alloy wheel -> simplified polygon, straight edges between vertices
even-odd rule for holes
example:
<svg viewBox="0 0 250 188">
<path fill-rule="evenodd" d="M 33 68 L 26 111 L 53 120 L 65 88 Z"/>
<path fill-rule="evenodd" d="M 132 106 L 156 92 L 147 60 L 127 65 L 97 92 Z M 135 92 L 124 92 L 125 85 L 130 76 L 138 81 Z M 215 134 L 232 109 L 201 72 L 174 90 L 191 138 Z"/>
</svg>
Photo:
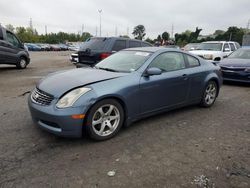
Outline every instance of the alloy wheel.
<svg viewBox="0 0 250 188">
<path fill-rule="evenodd" d="M 120 122 L 120 113 L 117 107 L 111 104 L 105 104 L 97 109 L 93 116 L 92 121 L 92 126 L 93 130 L 98 136 L 105 137 L 111 135 L 117 128 Z"/>
</svg>

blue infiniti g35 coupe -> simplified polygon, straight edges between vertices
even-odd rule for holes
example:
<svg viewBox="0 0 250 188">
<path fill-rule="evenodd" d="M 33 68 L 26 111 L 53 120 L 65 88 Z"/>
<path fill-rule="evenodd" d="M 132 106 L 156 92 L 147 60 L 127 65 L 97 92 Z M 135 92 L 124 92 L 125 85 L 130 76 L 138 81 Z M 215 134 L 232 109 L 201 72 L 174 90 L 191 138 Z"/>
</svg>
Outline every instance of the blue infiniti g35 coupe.
<svg viewBox="0 0 250 188">
<path fill-rule="evenodd" d="M 86 68 L 76 69 L 54 73 L 41 80 L 31 94 L 28 101 L 29 108 L 34 122 L 43 129 L 60 136 L 71 137 L 81 137 L 84 129 L 86 130 L 90 137 L 96 140 L 105 140 L 115 136 L 123 125 L 128 125 L 137 120 L 157 113 L 193 104 L 199 104 L 205 107 L 209 107 L 213 105 L 218 95 L 222 80 L 220 67 L 208 62 L 188 53 L 173 49 L 151 47 L 149 48 L 140 48 L 128 49 L 118 52 L 97 64 L 94 68 Z"/>
</svg>

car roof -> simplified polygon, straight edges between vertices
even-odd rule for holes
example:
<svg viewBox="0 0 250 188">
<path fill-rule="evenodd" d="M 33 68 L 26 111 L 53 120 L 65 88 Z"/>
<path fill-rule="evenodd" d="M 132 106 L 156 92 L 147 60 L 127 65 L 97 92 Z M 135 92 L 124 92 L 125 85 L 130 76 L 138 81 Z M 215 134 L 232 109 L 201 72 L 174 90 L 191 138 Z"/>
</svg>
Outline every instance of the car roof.
<svg viewBox="0 0 250 188">
<path fill-rule="evenodd" d="M 112 39 L 117 40 L 124 39 L 122 40 L 126 39 L 124 40 L 134 41 L 148 43 L 148 42 L 135 39 L 128 38 L 122 37 L 91 37 L 91 39 Z"/>
<path fill-rule="evenodd" d="M 173 48 L 159 47 L 140 47 L 136 48 L 128 48 L 121 51 L 138 51 L 149 52 L 153 53 L 159 51 L 175 51 L 179 52 L 181 50 Z"/>
<path fill-rule="evenodd" d="M 234 41 L 207 41 L 205 42 L 201 42 L 204 43 L 224 43 L 228 42 L 235 43 Z"/>
</svg>

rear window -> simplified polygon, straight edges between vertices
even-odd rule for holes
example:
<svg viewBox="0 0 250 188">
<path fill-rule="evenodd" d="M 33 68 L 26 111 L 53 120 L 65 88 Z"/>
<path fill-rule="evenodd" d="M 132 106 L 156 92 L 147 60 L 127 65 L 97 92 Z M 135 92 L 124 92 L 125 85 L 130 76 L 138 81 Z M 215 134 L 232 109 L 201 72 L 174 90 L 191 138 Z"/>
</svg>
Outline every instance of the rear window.
<svg viewBox="0 0 250 188">
<path fill-rule="evenodd" d="M 91 38 L 91 39 L 85 42 L 81 45 L 80 50 L 86 50 L 88 48 L 92 50 L 103 50 L 107 44 L 108 42 L 109 44 L 110 39 L 106 38 Z"/>
<path fill-rule="evenodd" d="M 112 51 L 119 51 L 126 48 L 126 41 L 124 40 L 116 40 L 112 49 Z"/>
<path fill-rule="evenodd" d="M 136 41 L 129 41 L 129 48 L 141 47 L 141 43 Z"/>
<path fill-rule="evenodd" d="M 142 47 L 151 47 L 153 45 L 143 42 L 142 43 Z"/>
</svg>

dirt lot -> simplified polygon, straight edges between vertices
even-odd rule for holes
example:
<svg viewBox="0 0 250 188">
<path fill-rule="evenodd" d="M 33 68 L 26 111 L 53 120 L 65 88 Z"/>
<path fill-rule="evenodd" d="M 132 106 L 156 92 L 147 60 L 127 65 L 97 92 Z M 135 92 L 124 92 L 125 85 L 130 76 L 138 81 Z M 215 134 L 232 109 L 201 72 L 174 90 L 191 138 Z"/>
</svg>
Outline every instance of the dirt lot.
<svg viewBox="0 0 250 188">
<path fill-rule="evenodd" d="M 24 93 L 33 89 L 37 81 L 47 74 L 58 70 L 74 68 L 69 62 L 68 52 L 31 53 L 32 63 L 26 70 L 18 70 L 9 66 L 0 66 L 0 169 L 0 187 L 138 187 L 181 187 L 186 188 L 207 187 L 211 188 L 250 187 L 250 86 L 230 84 L 224 85 L 216 103 L 212 108 L 208 109 L 193 106 L 170 112 L 142 120 L 123 130 L 113 139 L 103 142 L 94 142 L 88 139 L 71 139 L 59 138 L 41 130 L 33 124 L 27 106 L 27 97 Z M 115 177 L 110 177 L 106 174 L 110 171 L 116 171 Z"/>
</svg>

